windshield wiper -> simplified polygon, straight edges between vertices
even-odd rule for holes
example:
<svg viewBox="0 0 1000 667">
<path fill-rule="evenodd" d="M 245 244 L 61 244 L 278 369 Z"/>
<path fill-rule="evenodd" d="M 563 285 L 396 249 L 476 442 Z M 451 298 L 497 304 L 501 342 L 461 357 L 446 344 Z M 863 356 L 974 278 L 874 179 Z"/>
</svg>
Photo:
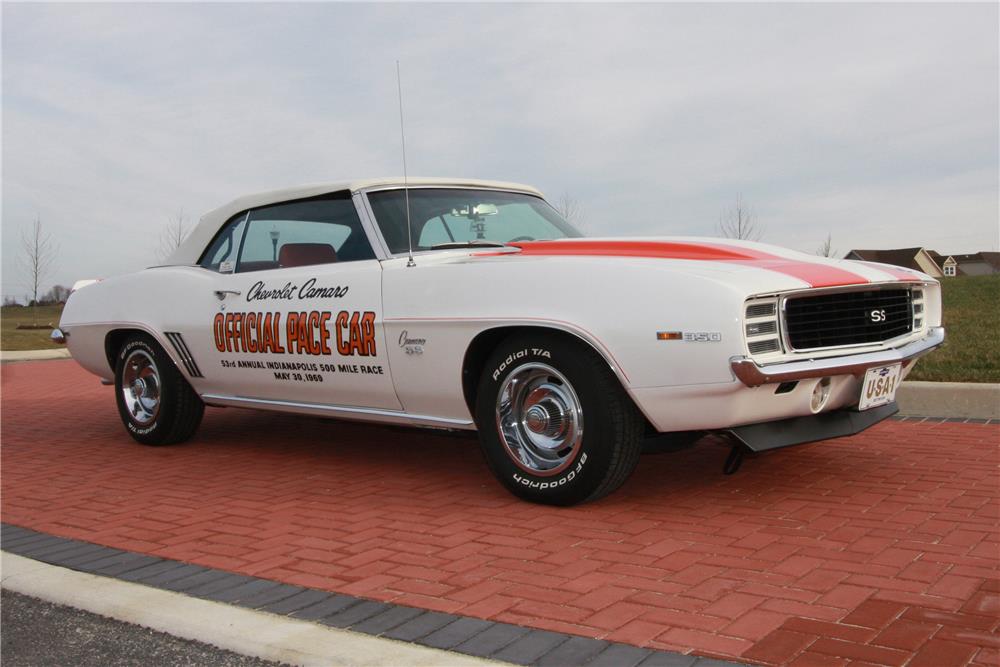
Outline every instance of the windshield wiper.
<svg viewBox="0 0 1000 667">
<path fill-rule="evenodd" d="M 500 242 L 481 240 L 472 240 L 470 241 L 457 241 L 441 243 L 433 245 L 429 248 L 433 250 L 438 249 L 470 248 L 468 247 L 507 247 L 507 244 Z"/>
</svg>

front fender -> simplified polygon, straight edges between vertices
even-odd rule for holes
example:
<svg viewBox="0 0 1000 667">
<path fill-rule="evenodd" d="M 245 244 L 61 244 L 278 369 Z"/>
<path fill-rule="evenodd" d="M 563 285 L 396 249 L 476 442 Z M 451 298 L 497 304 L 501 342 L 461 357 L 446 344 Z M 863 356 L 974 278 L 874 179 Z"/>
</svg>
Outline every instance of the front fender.
<svg viewBox="0 0 1000 667">
<path fill-rule="evenodd" d="M 422 258 L 417 267 L 387 266 L 384 275 L 384 294 L 387 323 L 441 339 L 452 339 L 448 332 L 458 325 L 473 335 L 487 326 L 551 323 L 588 341 L 615 366 L 626 387 L 644 387 L 733 382 L 728 359 L 743 352 L 741 310 L 746 294 L 745 287 L 737 287 L 737 275 L 746 270 L 740 267 L 713 268 L 693 265 L 684 272 L 656 259 L 611 260 L 592 257 L 551 258 L 509 256 L 455 261 L 433 261 Z M 703 342 L 688 340 L 658 340 L 657 332 L 701 333 Z"/>
</svg>

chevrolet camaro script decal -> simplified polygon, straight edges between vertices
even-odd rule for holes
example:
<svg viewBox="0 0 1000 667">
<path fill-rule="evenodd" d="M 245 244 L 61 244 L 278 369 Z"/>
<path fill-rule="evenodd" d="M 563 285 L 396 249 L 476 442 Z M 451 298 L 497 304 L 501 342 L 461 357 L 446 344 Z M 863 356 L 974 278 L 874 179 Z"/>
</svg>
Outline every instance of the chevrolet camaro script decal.
<svg viewBox="0 0 1000 667">
<path fill-rule="evenodd" d="M 339 286 L 325 287 L 316 285 L 318 279 L 310 278 L 300 288 L 290 282 L 279 288 L 268 288 L 263 281 L 259 281 L 252 286 L 245 297 L 248 302 L 256 300 L 278 299 L 289 300 L 296 298 L 301 299 L 324 298 L 342 298 L 346 296 L 349 290 L 349 286 Z"/>
</svg>

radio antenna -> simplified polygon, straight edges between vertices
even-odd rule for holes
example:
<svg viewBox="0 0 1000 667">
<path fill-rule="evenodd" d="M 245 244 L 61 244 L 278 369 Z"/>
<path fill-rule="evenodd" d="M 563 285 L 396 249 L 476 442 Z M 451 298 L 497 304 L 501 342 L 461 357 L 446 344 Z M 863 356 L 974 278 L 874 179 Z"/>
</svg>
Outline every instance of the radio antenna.
<svg viewBox="0 0 1000 667">
<path fill-rule="evenodd" d="M 410 209 L 408 193 L 408 183 L 406 157 L 403 106 L 401 87 L 401 81 L 399 61 L 396 59 L 397 81 L 397 87 L 399 107 L 403 171 L 405 206 L 408 247 L 408 256 L 407 267 L 412 267 L 416 265 L 413 257 L 411 224 L 410 219 Z"/>
</svg>

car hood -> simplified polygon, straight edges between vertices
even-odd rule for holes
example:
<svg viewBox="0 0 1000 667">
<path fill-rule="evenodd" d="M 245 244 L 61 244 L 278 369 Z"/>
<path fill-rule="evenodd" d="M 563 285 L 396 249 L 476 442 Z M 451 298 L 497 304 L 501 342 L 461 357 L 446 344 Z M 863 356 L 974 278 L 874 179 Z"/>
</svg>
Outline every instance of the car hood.
<svg viewBox="0 0 1000 667">
<path fill-rule="evenodd" d="M 502 250 L 472 253 L 477 257 L 502 257 L 509 261 L 521 261 L 531 258 L 605 258 L 610 261 L 654 260 L 671 265 L 674 269 L 697 273 L 709 270 L 717 276 L 721 273 L 740 274 L 765 272 L 788 288 L 821 288 L 889 282 L 919 282 L 933 280 L 930 276 L 907 268 L 867 262 L 819 257 L 784 248 L 753 242 L 714 238 L 678 237 L 583 238 L 546 241 L 514 242 Z"/>
</svg>

